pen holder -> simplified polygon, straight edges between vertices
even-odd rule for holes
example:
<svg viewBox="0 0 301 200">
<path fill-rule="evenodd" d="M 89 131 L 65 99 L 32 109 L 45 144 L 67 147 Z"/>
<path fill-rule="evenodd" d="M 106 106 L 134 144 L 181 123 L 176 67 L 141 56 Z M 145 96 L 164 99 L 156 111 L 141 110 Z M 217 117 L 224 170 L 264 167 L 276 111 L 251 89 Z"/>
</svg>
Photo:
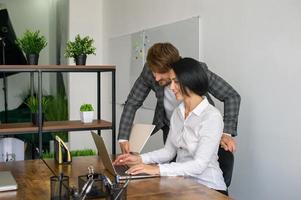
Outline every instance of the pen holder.
<svg viewBox="0 0 301 200">
<path fill-rule="evenodd" d="M 127 188 L 124 188 L 124 184 L 120 183 L 116 183 L 112 184 L 112 187 L 106 187 L 103 181 L 102 176 L 101 174 L 94 174 L 93 177 L 94 182 L 91 189 L 89 193 L 87 193 L 86 198 L 87 199 L 103 198 L 107 200 L 126 200 L 127 198 Z M 78 176 L 78 181 L 79 191 L 81 191 L 84 186 L 88 181 L 88 175 Z"/>
<path fill-rule="evenodd" d="M 118 183 L 114 184 L 114 187 L 110 189 L 109 194 L 106 198 L 106 200 L 126 200 L 127 198 L 127 188 L 123 188 L 124 184 L 123 184 Z"/>
<path fill-rule="evenodd" d="M 69 177 L 67 176 L 63 176 L 62 180 L 57 176 L 53 176 L 51 177 L 50 178 L 50 186 L 51 196 L 51 200 L 69 200 Z"/>
<path fill-rule="evenodd" d="M 92 186 L 91 191 L 87 194 L 86 199 L 103 198 L 105 198 L 108 194 L 102 180 L 101 179 L 99 174 L 94 174 L 93 178 L 94 180 L 94 182 Z M 82 191 L 82 189 L 87 182 L 88 181 L 88 177 L 87 175 L 83 175 L 78 177 L 78 183 L 79 191 Z"/>
</svg>

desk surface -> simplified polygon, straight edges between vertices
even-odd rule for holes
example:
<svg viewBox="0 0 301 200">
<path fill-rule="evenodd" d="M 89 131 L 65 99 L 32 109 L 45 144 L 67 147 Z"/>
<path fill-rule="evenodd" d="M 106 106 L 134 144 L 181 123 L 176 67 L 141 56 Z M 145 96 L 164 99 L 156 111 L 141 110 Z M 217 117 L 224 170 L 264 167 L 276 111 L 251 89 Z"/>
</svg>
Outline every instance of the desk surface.
<svg viewBox="0 0 301 200">
<path fill-rule="evenodd" d="M 156 178 L 133 180 L 129 183 L 127 194 L 127 199 L 150 199 L 154 200 L 165 199 L 187 199 L 194 200 L 192 199 L 205 200 L 229 200 L 230 198 L 223 195 L 196 182 L 192 179 L 181 177 L 160 177 Z M 49 179 L 52 175 L 50 171 L 41 160 L 29 160 L 27 161 L 20 161 L 4 163 L 0 163 L 0 171 L 8 170 L 11 171 L 17 182 L 19 188 L 17 191 L 7 192 L 0 192 L 0 200 L 21 199 L 50 199 L 50 183 Z M 95 171 L 100 173 L 103 172 L 103 165 L 96 155 L 89 157 L 82 157 L 74 158 L 71 165 L 58 165 L 52 160 L 46 160 L 52 169 L 58 174 L 62 171 L 70 177 L 70 186 L 77 186 L 77 177 L 87 173 L 88 166 L 93 165 Z"/>
</svg>

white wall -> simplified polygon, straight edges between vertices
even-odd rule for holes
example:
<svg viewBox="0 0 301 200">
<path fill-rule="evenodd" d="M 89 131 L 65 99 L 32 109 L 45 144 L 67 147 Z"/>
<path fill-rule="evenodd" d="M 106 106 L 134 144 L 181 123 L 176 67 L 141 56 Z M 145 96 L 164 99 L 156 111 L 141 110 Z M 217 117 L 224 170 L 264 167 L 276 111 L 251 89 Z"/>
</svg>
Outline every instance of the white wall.
<svg viewBox="0 0 301 200">
<path fill-rule="evenodd" d="M 233 180 L 229 193 L 236 199 L 252 200 L 257 199 L 300 199 L 301 179 L 301 159 L 297 153 L 301 152 L 301 148 L 298 142 L 301 138 L 298 121 L 301 117 L 299 100 L 301 96 L 299 92 L 301 79 L 297 77 L 301 72 L 299 61 L 301 49 L 301 11 L 301 2 L 294 0 L 281 0 L 277 1 L 265 0 L 257 1 L 231 0 L 227 1 L 207 0 L 176 0 L 172 1 L 162 0 L 147 1 L 143 0 L 104 0 L 103 10 L 104 18 L 103 34 L 105 39 L 104 44 L 105 46 L 108 38 L 121 35 L 199 15 L 201 16 L 203 31 L 201 35 L 203 43 L 201 55 L 204 61 L 209 65 L 210 69 L 220 75 L 235 87 L 242 97 L 237 141 L 238 145 L 238 150 L 235 155 L 236 159 Z M 108 56 L 104 51 L 104 62 Z"/>
<path fill-rule="evenodd" d="M 301 72 L 299 61 L 301 49 L 301 41 L 300 37 L 301 29 L 300 23 L 301 19 L 301 2 L 297 1 L 233 1 L 229 2 L 211 1 L 204 1 L 203 9 L 204 32 L 203 36 L 205 61 L 216 71 L 232 83 L 242 96 L 242 101 L 238 133 L 239 137 L 237 138 L 239 149 L 236 155 L 235 173 L 231 190 L 236 199 L 300 199 L 301 195 L 298 191 L 301 187 L 301 159 L 297 154 L 301 149 L 296 142 L 301 139 L 298 122 L 301 116 L 297 111 L 301 109 L 298 100 L 301 96 L 295 92 L 301 82 L 297 75 Z"/>
<path fill-rule="evenodd" d="M 86 1 L 78 0 L 70 0 L 69 3 L 69 39 L 73 41 L 76 35 L 79 34 L 82 36 L 88 36 L 93 38 L 95 42 L 96 52 L 96 56 L 92 55 L 88 55 L 87 60 L 87 64 L 99 64 L 103 63 L 102 58 L 102 53 L 104 50 L 102 43 L 103 38 L 102 21 L 102 1 L 96 0 L 90 0 Z M 96 89 L 97 85 L 96 78 L 97 80 L 96 73 L 69 73 L 69 115 L 71 120 L 79 120 L 79 108 L 82 103 L 92 103 L 96 109 L 97 95 Z M 69 132 L 69 138 L 70 146 L 71 150 L 76 149 L 95 148 L 93 140 L 89 131 L 81 131 L 79 132 Z M 70 64 L 75 64 L 71 58 L 69 61 Z M 95 119 L 97 115 L 95 111 Z"/>
</svg>

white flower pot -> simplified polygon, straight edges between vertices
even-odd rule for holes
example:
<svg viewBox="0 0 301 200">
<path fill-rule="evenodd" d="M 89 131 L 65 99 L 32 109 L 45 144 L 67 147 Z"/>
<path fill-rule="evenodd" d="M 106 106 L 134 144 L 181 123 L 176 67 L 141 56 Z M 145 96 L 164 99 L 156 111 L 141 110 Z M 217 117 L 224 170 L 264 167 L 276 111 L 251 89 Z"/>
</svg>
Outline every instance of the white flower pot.
<svg viewBox="0 0 301 200">
<path fill-rule="evenodd" d="M 82 124 L 83 123 L 92 123 L 94 114 L 94 111 L 87 111 L 83 112 L 80 112 L 80 116 Z"/>
</svg>

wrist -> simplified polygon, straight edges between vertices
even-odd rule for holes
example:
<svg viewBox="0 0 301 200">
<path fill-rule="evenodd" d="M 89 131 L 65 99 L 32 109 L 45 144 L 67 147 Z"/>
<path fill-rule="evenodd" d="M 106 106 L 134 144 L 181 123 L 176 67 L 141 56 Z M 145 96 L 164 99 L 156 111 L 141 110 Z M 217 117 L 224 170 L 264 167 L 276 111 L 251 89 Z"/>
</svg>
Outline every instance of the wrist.
<svg viewBox="0 0 301 200">
<path fill-rule="evenodd" d="M 223 136 L 227 136 L 232 137 L 232 135 L 228 133 L 223 133 Z"/>
<path fill-rule="evenodd" d="M 138 164 L 142 164 L 143 162 L 142 158 L 139 154 L 138 156 Z"/>
</svg>

